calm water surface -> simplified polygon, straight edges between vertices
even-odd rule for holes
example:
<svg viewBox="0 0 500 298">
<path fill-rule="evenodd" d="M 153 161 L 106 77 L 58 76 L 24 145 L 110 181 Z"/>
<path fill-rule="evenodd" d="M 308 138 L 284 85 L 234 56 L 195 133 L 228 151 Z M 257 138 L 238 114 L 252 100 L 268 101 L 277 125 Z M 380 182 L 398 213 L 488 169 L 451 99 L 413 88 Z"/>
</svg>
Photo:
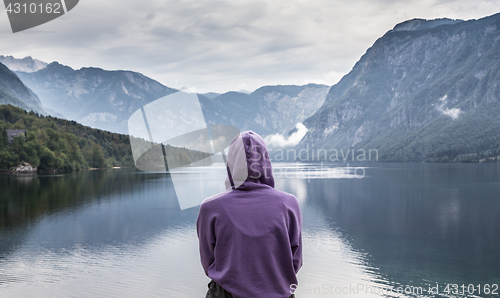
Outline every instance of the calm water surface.
<svg viewBox="0 0 500 298">
<path fill-rule="evenodd" d="M 364 164 L 364 178 L 361 168 L 354 174 L 340 176 L 338 172 L 318 172 L 318 165 L 275 164 L 280 177 L 276 182 L 276 188 L 292 193 L 299 199 L 304 217 L 304 265 L 299 274 L 298 297 L 500 297 L 500 288 L 497 295 L 479 293 L 477 286 L 500 284 L 500 166 L 496 164 Z M 27 177 L 0 176 L 0 297 L 204 297 L 208 280 L 200 266 L 195 225 L 198 207 L 180 211 L 170 177 L 166 174 L 144 173 L 125 170 L 91 171 L 66 175 Z M 466 285 L 464 295 L 446 294 L 446 284 Z M 469 283 L 475 286 L 474 292 L 466 293 Z"/>
</svg>

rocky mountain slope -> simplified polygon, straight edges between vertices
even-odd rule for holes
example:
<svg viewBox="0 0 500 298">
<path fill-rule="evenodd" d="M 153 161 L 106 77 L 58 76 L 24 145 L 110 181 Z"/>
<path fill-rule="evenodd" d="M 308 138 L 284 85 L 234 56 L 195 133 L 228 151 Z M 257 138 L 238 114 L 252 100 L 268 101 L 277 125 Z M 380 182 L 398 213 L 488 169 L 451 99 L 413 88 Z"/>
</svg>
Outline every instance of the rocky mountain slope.
<svg viewBox="0 0 500 298">
<path fill-rule="evenodd" d="M 284 134 L 292 128 L 298 123 L 300 123 L 310 116 L 324 103 L 329 86 L 323 85 L 310 84 L 301 86 L 289 85 L 267 86 L 262 87 L 249 94 L 237 92 L 228 92 L 211 99 L 200 97 L 201 102 L 207 122 L 215 124 L 226 124 L 235 126 L 243 130 L 251 129 L 263 136 L 276 133 Z"/>
<path fill-rule="evenodd" d="M 35 94 L 21 82 L 17 75 L 4 65 L 0 62 L 0 104 L 9 104 L 20 107 L 26 110 L 36 112 L 40 114 L 47 114 L 42 105 L 39 99 L 36 94 Z"/>
<path fill-rule="evenodd" d="M 120 133 L 128 133 L 127 122 L 131 114 L 144 105 L 154 100 L 177 91 L 138 73 L 127 71 L 108 71 L 97 68 L 83 68 L 78 70 L 53 62 L 46 67 L 36 72 L 17 72 L 22 81 L 37 93 L 45 107 L 58 112 L 66 118 L 92 127 Z M 315 112 L 324 102 L 329 86 L 309 84 L 304 86 L 268 86 L 262 87 L 249 94 L 238 92 L 198 94 L 207 123 L 234 125 L 242 130 L 251 129 L 265 135 L 273 133 L 284 133 L 294 127 L 297 122 L 301 122 Z"/>
<path fill-rule="evenodd" d="M 177 91 L 165 86 L 156 81 L 136 72 L 128 71 L 108 71 L 98 68 L 83 68 L 78 70 L 53 62 L 46 67 L 36 72 L 31 73 L 23 72 L 17 72 L 22 81 L 31 88 L 40 98 L 44 106 L 61 114 L 66 118 L 92 127 L 120 133 L 127 133 L 127 125 L 128 117 L 135 111 L 151 101 Z"/>
<path fill-rule="evenodd" d="M 6 56 L 0 55 L 0 63 L 2 63 L 10 69 L 10 70 L 15 71 L 34 72 L 39 70 L 45 68 L 48 64 L 40 60 L 34 59 L 30 56 L 20 59 L 15 58 L 12 56 Z"/>
<path fill-rule="evenodd" d="M 500 60 L 500 13 L 483 19 L 466 21 L 443 19 L 429 21 L 418 19 L 407 21 L 397 25 L 374 43 L 341 81 L 332 87 L 323 106 L 304 122 L 309 131 L 301 142 L 300 148 L 305 148 L 308 144 L 316 148 L 335 149 L 378 149 L 382 160 L 397 161 L 451 160 L 470 153 L 500 149 Z"/>
</svg>

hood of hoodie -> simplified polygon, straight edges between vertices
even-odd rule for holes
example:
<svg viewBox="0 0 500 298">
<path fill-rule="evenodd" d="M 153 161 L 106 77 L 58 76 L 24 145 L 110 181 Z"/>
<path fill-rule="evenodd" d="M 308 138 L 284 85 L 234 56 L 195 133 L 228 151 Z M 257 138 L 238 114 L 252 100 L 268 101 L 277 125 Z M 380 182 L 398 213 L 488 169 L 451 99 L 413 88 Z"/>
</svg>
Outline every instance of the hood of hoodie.
<svg viewBox="0 0 500 298">
<path fill-rule="evenodd" d="M 256 133 L 252 131 L 244 131 L 239 134 L 231 143 L 228 150 L 227 163 L 228 175 L 225 181 L 226 189 L 232 188 L 245 189 L 245 182 L 263 184 L 274 188 L 274 179 L 270 160 L 267 148 L 263 139 Z"/>
</svg>

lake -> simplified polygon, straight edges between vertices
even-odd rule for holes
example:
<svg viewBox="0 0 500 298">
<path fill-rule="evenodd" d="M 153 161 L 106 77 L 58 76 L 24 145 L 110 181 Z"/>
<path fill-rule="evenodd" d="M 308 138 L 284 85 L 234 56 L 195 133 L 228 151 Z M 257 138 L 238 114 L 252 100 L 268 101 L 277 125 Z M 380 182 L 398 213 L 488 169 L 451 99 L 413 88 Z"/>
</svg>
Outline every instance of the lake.
<svg viewBox="0 0 500 298">
<path fill-rule="evenodd" d="M 301 204 L 304 222 L 303 232 L 304 264 L 299 273 L 298 297 L 500 297 L 500 164 L 394 164 L 372 163 L 357 165 L 357 169 L 345 169 L 345 164 L 322 165 L 337 170 L 317 172 L 318 164 L 290 164 L 273 164 L 278 173 L 285 173 L 284 169 L 292 169 L 276 181 L 276 188 L 294 194 Z M 145 173 L 130 169 L 88 171 L 54 176 L 0 176 L 0 297 L 204 297 L 208 280 L 200 264 L 195 224 L 199 207 L 180 210 L 170 176 L 165 173 Z M 204 172 L 203 168 L 193 170 Z"/>
</svg>

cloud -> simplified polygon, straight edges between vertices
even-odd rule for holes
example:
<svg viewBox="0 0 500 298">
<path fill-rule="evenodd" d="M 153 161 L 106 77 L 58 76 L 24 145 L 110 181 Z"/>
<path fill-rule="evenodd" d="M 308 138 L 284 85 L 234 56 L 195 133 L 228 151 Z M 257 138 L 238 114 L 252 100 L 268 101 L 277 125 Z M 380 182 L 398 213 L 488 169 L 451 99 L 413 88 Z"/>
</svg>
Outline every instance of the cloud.
<svg viewBox="0 0 500 298">
<path fill-rule="evenodd" d="M 302 139 L 304 137 L 308 130 L 302 123 L 296 123 L 296 129 L 298 129 L 287 138 L 281 134 L 268 135 L 264 139 L 268 147 L 272 148 L 283 147 L 289 147 L 297 145 Z"/>
<path fill-rule="evenodd" d="M 500 0 L 472 2 L 465 0 L 448 1 L 422 0 L 395 1 L 391 0 L 311 0 L 280 0 L 272 1 L 250 0 L 233 1 L 225 0 L 152 0 L 147 2 L 127 0 L 83 0 L 69 13 L 53 21 L 27 31 L 12 34 L 5 13 L 0 14 L 0 32 L 2 39 L 0 54 L 22 58 L 29 55 L 46 62 L 57 61 L 75 68 L 93 66 L 108 69 L 124 69 L 138 71 L 171 87 L 196 87 L 200 92 L 238 90 L 241 83 L 247 83 L 246 89 L 253 90 L 263 85 L 286 84 L 303 84 L 305 80 L 309 82 L 332 84 L 351 70 L 355 63 L 376 40 L 396 24 L 411 18 L 434 18 L 445 17 L 466 19 L 483 17 L 500 11 Z"/>
<path fill-rule="evenodd" d="M 443 114 L 448 116 L 452 118 L 453 119 L 457 119 L 463 111 L 457 108 L 454 108 L 450 109 L 446 109 L 441 111 Z"/>
<path fill-rule="evenodd" d="M 451 109 L 443 107 L 447 104 L 446 98 L 447 100 L 447 95 L 442 96 L 444 97 L 439 98 L 439 102 L 440 102 L 436 107 L 437 110 L 443 114 L 450 117 L 454 120 L 458 118 L 463 112 L 458 108 L 451 108 Z"/>
</svg>

